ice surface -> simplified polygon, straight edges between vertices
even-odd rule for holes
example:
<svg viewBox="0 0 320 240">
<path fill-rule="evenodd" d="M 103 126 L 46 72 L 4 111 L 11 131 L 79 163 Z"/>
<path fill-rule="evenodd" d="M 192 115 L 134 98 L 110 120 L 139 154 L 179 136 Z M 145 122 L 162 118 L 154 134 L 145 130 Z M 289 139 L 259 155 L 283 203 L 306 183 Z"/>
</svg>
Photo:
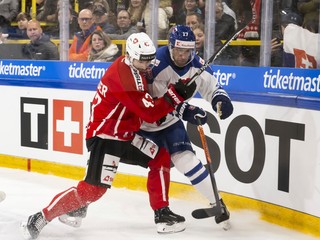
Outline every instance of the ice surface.
<svg viewBox="0 0 320 240">
<path fill-rule="evenodd" d="M 38 239 L 43 240 L 145 240 L 168 240 L 196 240 L 207 239 L 224 240 L 313 240 L 319 239 L 275 225 L 270 224 L 259 219 L 259 213 L 248 211 L 233 211 L 231 220 L 232 228 L 228 231 L 224 231 L 220 225 L 216 225 L 213 218 L 198 220 L 192 218 L 191 211 L 197 208 L 204 207 L 203 203 L 172 198 L 170 206 L 173 211 L 186 217 L 187 227 L 184 232 L 174 234 L 160 235 L 156 232 L 153 220 L 153 212 L 149 206 L 147 192 L 134 191 L 125 189 L 112 188 L 98 201 L 90 205 L 88 215 L 83 221 L 81 228 L 72 228 L 61 223 L 56 218 L 44 228 Z M 0 205 L 0 240 L 23 240 L 19 227 L 20 222 L 27 220 L 28 216 L 48 205 L 54 195 L 78 183 L 73 180 L 12 169 L 0 168 L 0 189 L 6 193 L 7 197 Z"/>
</svg>

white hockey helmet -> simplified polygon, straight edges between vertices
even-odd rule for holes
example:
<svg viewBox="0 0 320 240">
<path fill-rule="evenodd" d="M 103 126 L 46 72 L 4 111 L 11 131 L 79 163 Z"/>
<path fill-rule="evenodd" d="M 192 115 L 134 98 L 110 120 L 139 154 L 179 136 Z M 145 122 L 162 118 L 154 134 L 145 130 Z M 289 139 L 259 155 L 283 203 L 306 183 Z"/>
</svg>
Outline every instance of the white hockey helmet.
<svg viewBox="0 0 320 240">
<path fill-rule="evenodd" d="M 134 33 L 129 36 L 126 42 L 126 52 L 128 55 L 130 59 L 131 62 L 133 58 L 142 61 L 151 61 L 156 58 L 155 57 L 156 53 L 156 49 L 152 41 L 149 36 L 145 33 L 143 32 L 139 32 L 141 33 Z"/>
</svg>

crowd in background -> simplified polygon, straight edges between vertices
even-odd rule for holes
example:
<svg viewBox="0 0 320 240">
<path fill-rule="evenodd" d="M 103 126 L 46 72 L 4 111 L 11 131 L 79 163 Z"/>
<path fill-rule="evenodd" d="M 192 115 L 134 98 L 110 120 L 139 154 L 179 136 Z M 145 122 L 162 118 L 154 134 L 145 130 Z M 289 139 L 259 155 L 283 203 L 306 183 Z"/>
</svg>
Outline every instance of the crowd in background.
<svg viewBox="0 0 320 240">
<path fill-rule="evenodd" d="M 113 40 L 125 40 L 131 34 L 135 32 L 145 32 L 150 35 L 151 14 L 148 0 L 94 0 L 90 1 L 84 0 L 78 0 L 77 13 L 75 9 L 75 0 L 70 0 L 69 17 L 69 38 L 77 42 L 71 45 L 70 50 L 74 53 L 85 50 L 86 55 L 79 58 L 69 57 L 74 61 L 87 61 L 92 47 L 92 33 L 96 30 L 100 30 L 105 34 L 100 34 L 104 42 L 108 43 Z M 32 8 L 31 1 L 26 1 L 26 12 L 18 12 L 21 8 L 19 0 L 4 1 L 0 1 L 0 35 L 2 43 L 7 39 L 30 39 L 28 33 L 28 22 L 31 18 L 32 13 L 36 13 L 32 19 L 44 23 L 41 27 L 41 33 L 52 39 L 59 39 L 60 29 L 59 25 L 60 5 L 58 0 L 36 0 L 36 12 Z M 290 23 L 297 25 L 313 33 L 319 33 L 319 18 L 320 0 L 273 0 L 273 35 L 271 43 L 272 56 L 271 66 L 283 66 L 283 39 L 284 27 Z M 160 0 L 158 14 L 158 40 L 166 40 L 171 27 L 177 24 L 189 25 L 195 33 L 197 50 L 198 55 L 203 56 L 205 36 L 205 0 Z M 234 34 L 241 20 L 238 14 L 243 7 L 241 1 L 235 0 L 216 0 L 215 9 L 215 50 L 222 46 L 223 40 L 227 39 Z M 259 46 L 234 46 L 227 48 L 214 64 L 230 65 L 259 66 Z M 238 37 L 247 40 L 260 40 L 261 6 L 261 0 L 250 0 L 253 13 L 253 19 L 248 26 Z M 80 17 L 82 10 L 86 10 L 86 17 Z M 118 51 L 115 55 L 121 54 L 121 46 L 118 46 Z M 105 44 L 106 49 L 111 44 Z M 13 25 L 16 21 L 17 26 Z"/>
</svg>

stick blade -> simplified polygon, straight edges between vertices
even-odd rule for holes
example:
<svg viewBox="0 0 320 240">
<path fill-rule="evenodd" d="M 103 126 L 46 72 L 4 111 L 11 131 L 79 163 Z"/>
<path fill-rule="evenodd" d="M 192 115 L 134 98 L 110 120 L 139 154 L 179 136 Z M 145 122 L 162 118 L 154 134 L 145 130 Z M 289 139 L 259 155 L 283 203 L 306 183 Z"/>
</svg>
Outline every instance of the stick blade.
<svg viewBox="0 0 320 240">
<path fill-rule="evenodd" d="M 192 216 L 196 219 L 200 219 L 212 217 L 221 215 L 221 210 L 218 206 L 214 206 L 214 207 L 205 208 L 197 209 L 192 212 Z"/>
</svg>

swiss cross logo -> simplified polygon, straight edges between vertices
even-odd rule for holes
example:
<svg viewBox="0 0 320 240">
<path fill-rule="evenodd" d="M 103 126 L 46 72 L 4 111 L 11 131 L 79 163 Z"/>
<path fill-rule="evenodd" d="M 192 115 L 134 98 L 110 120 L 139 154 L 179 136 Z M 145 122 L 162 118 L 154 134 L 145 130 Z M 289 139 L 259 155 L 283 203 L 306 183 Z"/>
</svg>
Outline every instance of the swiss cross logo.
<svg viewBox="0 0 320 240">
<path fill-rule="evenodd" d="M 304 50 L 298 49 L 293 49 L 295 57 L 295 67 L 298 68 L 313 69 L 317 68 L 317 63 L 314 56 L 308 55 Z"/>
<path fill-rule="evenodd" d="M 53 100 L 53 150 L 58 151 L 82 154 L 83 152 L 83 106 L 82 102 L 75 101 L 59 100 Z"/>
</svg>

